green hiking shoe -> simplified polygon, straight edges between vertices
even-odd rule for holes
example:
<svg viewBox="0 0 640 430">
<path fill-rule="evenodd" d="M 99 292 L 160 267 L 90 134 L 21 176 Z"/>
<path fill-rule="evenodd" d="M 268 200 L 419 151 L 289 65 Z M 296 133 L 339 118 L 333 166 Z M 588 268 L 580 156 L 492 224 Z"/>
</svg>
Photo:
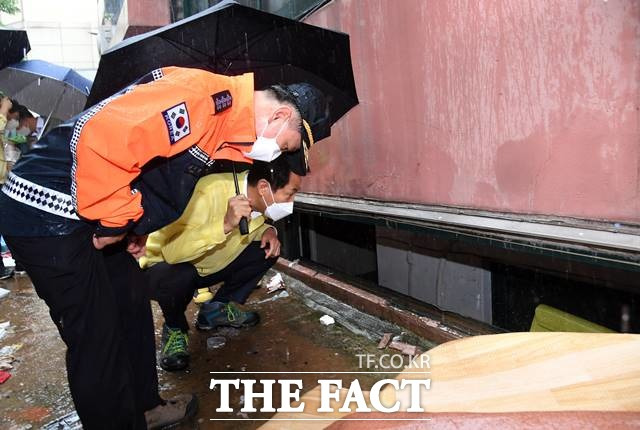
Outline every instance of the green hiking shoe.
<svg viewBox="0 0 640 430">
<path fill-rule="evenodd" d="M 160 365 L 165 371 L 176 371 L 185 369 L 188 365 L 190 356 L 188 350 L 188 334 L 179 329 L 173 329 L 164 324 L 163 326 L 162 341 L 162 345 Z"/>
<path fill-rule="evenodd" d="M 196 322 L 196 327 L 200 330 L 211 330 L 220 327 L 230 326 L 236 328 L 250 327 L 256 325 L 260 320 L 259 316 L 256 312 L 240 310 L 234 303 L 208 302 L 202 305 L 198 314 Z"/>
</svg>

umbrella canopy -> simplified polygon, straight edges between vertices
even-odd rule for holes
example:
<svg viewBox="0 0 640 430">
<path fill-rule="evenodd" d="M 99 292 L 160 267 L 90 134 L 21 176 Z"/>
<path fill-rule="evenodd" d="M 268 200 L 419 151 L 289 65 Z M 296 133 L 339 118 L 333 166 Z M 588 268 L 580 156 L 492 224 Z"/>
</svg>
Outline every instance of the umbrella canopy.
<svg viewBox="0 0 640 430">
<path fill-rule="evenodd" d="M 91 81 L 80 75 L 72 69 L 40 60 L 27 60 L 12 65 L 0 71 L 0 90 L 10 97 L 32 110 L 57 122 L 65 121 L 82 111 L 91 87 Z"/>
<path fill-rule="evenodd" d="M 225 1 L 198 14 L 164 27 L 126 40 L 103 53 L 87 106 L 92 105 L 116 92 L 137 78 L 156 68 L 167 66 L 181 66 L 201 68 L 217 73 L 231 75 L 254 71 L 257 88 L 277 83 L 307 82 L 314 85 L 324 93 L 330 105 L 331 125 L 358 102 L 353 76 L 348 35 L 303 23 L 240 5 L 232 1 Z"/>
<path fill-rule="evenodd" d="M 30 46 L 26 31 L 22 30 L 14 30 L 0 29 L 0 70 L 8 65 L 15 63 L 23 59 L 30 50 Z"/>
</svg>

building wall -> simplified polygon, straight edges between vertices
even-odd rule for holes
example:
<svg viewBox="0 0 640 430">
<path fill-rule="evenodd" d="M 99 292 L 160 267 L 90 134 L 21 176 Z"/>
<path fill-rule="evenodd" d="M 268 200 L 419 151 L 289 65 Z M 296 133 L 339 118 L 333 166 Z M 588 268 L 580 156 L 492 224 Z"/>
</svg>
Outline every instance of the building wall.
<svg viewBox="0 0 640 430">
<path fill-rule="evenodd" d="M 306 192 L 499 211 L 633 222 L 640 223 L 640 2 L 633 0 L 398 0 L 334 0 L 311 16 L 306 22 L 350 33 L 355 79 L 361 103 L 333 127 L 333 137 L 316 145 L 311 152 L 311 174 L 303 183 Z"/>
<path fill-rule="evenodd" d="M 170 23 L 170 17 L 169 0 L 138 0 L 134 1 L 128 0 L 128 12 L 130 25 L 148 27 L 160 27 Z"/>
<path fill-rule="evenodd" d="M 70 67 L 89 75 L 98 68 L 99 56 L 97 47 L 98 17 L 97 0 L 21 0 L 21 12 L 10 16 L 3 13 L 1 22 L 8 27 L 26 29 L 32 49 L 28 55 L 27 59 L 39 59 Z"/>
<path fill-rule="evenodd" d="M 99 49 L 101 53 L 106 51 L 126 38 L 146 32 L 171 23 L 169 0 L 98 0 L 98 8 L 100 25 L 100 34 Z M 113 13 L 116 9 L 120 13 Z"/>
</svg>

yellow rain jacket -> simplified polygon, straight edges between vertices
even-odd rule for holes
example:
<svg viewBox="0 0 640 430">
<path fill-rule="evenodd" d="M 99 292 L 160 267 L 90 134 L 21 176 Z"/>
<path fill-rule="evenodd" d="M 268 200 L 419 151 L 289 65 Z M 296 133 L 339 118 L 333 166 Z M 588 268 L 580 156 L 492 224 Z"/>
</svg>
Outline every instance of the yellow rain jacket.
<svg viewBox="0 0 640 430">
<path fill-rule="evenodd" d="M 236 195 L 232 173 L 210 174 L 200 179 L 184 212 L 178 220 L 153 233 L 148 237 L 146 255 L 139 260 L 140 266 L 146 268 L 163 261 L 172 264 L 188 262 L 195 266 L 200 276 L 205 276 L 220 271 L 233 261 L 253 240 L 260 240 L 265 230 L 272 226 L 266 225 L 264 215 L 249 221 L 249 234 L 245 236 L 241 235 L 237 227 L 227 234 L 224 233 L 223 225 L 229 199 Z M 238 173 L 238 180 L 246 196 L 248 172 Z"/>
</svg>

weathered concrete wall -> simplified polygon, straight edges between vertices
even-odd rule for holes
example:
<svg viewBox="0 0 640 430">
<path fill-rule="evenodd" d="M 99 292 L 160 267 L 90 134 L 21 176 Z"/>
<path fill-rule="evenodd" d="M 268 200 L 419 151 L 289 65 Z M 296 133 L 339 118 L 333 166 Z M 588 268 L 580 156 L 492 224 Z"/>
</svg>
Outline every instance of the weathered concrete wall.
<svg viewBox="0 0 640 430">
<path fill-rule="evenodd" d="M 311 16 L 306 22 L 350 33 L 357 88 L 361 103 L 333 127 L 333 136 L 312 149 L 311 161 L 312 173 L 304 185 L 305 191 L 327 194 L 515 212 L 640 222 L 640 2 L 636 0 L 335 0 Z"/>
<path fill-rule="evenodd" d="M 170 21 L 170 17 L 169 0 L 158 1 L 156 0 L 138 0 L 134 1 L 128 1 L 128 16 L 129 26 L 152 27 L 159 27 L 168 24 Z"/>
</svg>

